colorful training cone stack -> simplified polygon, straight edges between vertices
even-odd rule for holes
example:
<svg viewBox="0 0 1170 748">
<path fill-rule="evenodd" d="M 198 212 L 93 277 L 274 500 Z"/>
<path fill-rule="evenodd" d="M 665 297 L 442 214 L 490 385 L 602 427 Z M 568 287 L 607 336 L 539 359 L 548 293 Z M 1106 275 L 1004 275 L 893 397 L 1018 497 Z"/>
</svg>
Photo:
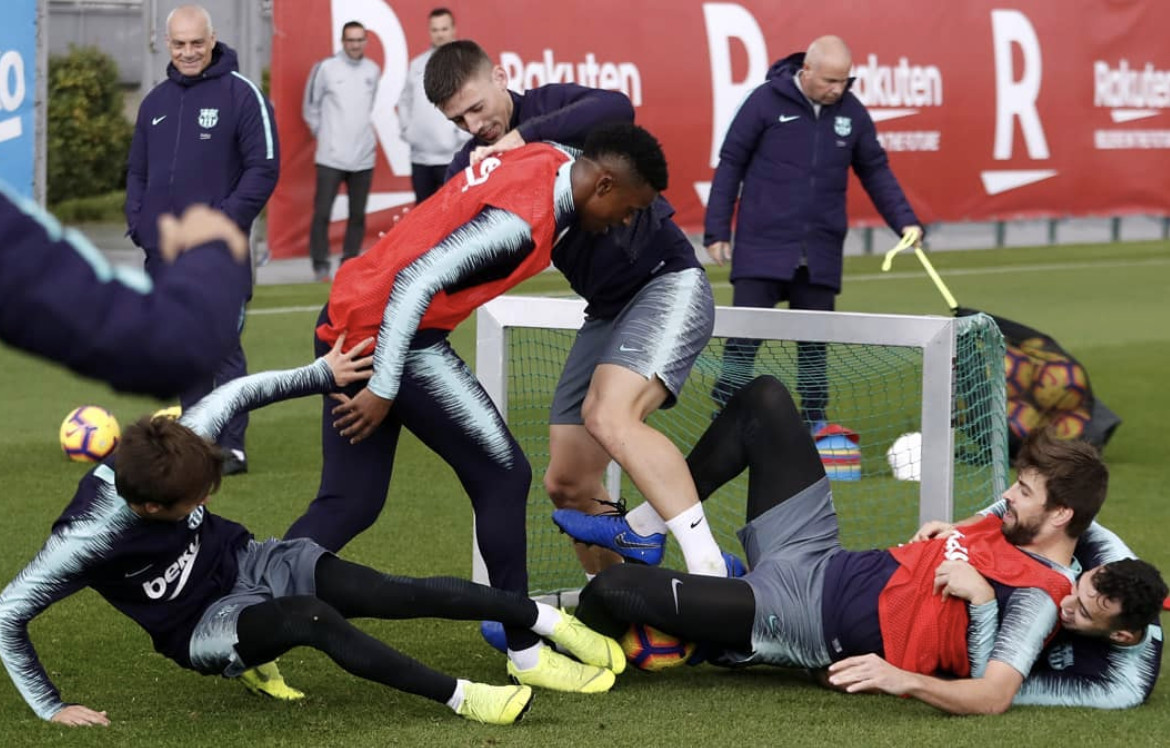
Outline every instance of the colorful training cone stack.
<svg viewBox="0 0 1170 748">
<path fill-rule="evenodd" d="M 813 437 L 828 478 L 835 481 L 859 481 L 861 477 L 861 454 L 859 446 L 860 438 L 858 434 L 838 424 L 824 423 L 814 430 Z"/>
</svg>

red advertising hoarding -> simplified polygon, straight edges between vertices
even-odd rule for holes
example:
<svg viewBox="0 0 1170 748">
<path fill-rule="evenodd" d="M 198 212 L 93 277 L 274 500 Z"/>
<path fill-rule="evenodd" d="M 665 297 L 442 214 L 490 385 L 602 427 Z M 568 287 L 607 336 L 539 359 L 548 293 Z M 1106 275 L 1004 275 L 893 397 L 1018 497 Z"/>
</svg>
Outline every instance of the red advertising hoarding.
<svg viewBox="0 0 1170 748">
<path fill-rule="evenodd" d="M 867 105 L 901 184 L 920 217 L 927 222 L 1142 213 L 1170 214 L 1170 91 L 1170 48 L 1161 37 L 1170 24 L 1170 3 L 1153 0 L 1069 0 L 1060 3 L 977 0 L 949 3 L 904 0 L 879 3 L 699 2 L 695 0 L 595 0 L 589 3 L 550 3 L 531 0 L 449 1 L 461 38 L 475 39 L 506 71 L 518 92 L 547 83 L 572 82 L 626 92 L 634 104 L 638 120 L 663 142 L 672 174 L 667 196 L 678 209 L 677 221 L 689 230 L 700 231 L 708 188 L 724 134 L 741 100 L 762 81 L 771 62 L 803 48 L 815 37 L 828 32 L 843 36 L 854 52 L 854 92 Z M 427 49 L 427 16 L 434 3 L 415 0 L 277 0 L 271 82 L 283 161 L 280 181 L 269 208 L 269 237 L 274 257 L 305 256 L 314 187 L 313 140 L 300 115 L 304 85 L 313 63 L 337 51 L 343 23 L 357 19 L 366 25 L 371 39 L 367 52 L 383 69 L 374 116 L 379 146 L 369 210 L 367 239 L 371 241 L 411 204 L 409 149 L 401 139 L 395 110 L 409 59 Z M 855 181 L 850 192 L 850 217 L 855 226 L 881 223 L 863 191 Z M 340 241 L 344 221 L 333 225 L 333 240 Z M 344 203 L 339 203 L 333 215 L 344 218 Z"/>
</svg>

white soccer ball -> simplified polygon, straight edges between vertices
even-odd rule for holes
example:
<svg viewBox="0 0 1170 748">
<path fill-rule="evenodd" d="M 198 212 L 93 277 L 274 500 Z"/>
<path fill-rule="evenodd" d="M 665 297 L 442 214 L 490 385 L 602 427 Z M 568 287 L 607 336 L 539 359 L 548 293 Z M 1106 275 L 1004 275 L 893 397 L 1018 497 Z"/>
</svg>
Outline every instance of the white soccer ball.
<svg viewBox="0 0 1170 748">
<path fill-rule="evenodd" d="M 920 432 L 911 432 L 899 436 L 887 451 L 887 459 L 894 476 L 897 480 L 919 482 L 921 478 L 922 458 L 922 437 Z"/>
</svg>

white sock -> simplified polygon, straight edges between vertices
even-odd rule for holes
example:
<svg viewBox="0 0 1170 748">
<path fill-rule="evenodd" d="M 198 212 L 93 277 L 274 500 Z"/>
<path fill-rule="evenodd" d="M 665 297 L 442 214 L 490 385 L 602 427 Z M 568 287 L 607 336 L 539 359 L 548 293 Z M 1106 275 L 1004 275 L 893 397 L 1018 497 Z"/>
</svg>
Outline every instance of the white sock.
<svg viewBox="0 0 1170 748">
<path fill-rule="evenodd" d="M 515 665 L 518 670 L 529 670 L 535 667 L 539 664 L 539 653 L 544 644 L 538 643 L 530 647 L 519 651 L 514 651 L 509 648 L 507 654 L 510 661 Z"/>
<path fill-rule="evenodd" d="M 455 689 L 452 695 L 445 704 L 457 713 L 464 700 L 464 687 L 471 682 L 464 679 L 457 679 Z"/>
<path fill-rule="evenodd" d="M 625 519 L 633 531 L 644 536 L 656 533 L 665 534 L 668 530 L 667 524 L 649 502 L 644 502 L 625 514 Z"/>
<path fill-rule="evenodd" d="M 551 636 L 555 627 L 561 622 L 562 618 L 561 612 L 552 606 L 541 602 L 535 602 L 539 613 L 535 623 L 530 629 L 535 633 L 543 637 Z"/>
<path fill-rule="evenodd" d="M 666 525 L 677 541 L 683 553 L 688 573 L 715 576 L 727 576 L 727 569 L 719 548 L 712 534 L 701 503 L 697 503 L 667 522 Z"/>
</svg>

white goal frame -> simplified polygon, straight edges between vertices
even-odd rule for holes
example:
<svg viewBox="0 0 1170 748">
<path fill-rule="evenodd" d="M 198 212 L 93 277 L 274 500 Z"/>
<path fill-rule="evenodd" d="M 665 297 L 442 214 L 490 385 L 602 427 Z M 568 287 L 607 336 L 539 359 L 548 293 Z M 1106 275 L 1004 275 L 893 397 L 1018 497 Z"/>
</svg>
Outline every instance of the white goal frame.
<svg viewBox="0 0 1170 748">
<path fill-rule="evenodd" d="M 921 422 L 922 443 L 919 524 L 932 520 L 953 520 L 954 436 L 951 428 L 955 362 L 957 350 L 957 321 L 949 317 L 716 307 L 713 337 L 899 346 L 921 349 L 923 355 Z M 508 418 L 508 331 L 515 328 L 577 330 L 584 324 L 586 303 L 579 299 L 558 299 L 539 297 L 509 296 L 495 298 L 477 311 L 476 375 L 504 418 Z M 473 534 L 473 580 L 487 585 L 488 577 Z M 620 495 L 620 467 L 611 462 L 606 484 L 615 500 Z"/>
</svg>

